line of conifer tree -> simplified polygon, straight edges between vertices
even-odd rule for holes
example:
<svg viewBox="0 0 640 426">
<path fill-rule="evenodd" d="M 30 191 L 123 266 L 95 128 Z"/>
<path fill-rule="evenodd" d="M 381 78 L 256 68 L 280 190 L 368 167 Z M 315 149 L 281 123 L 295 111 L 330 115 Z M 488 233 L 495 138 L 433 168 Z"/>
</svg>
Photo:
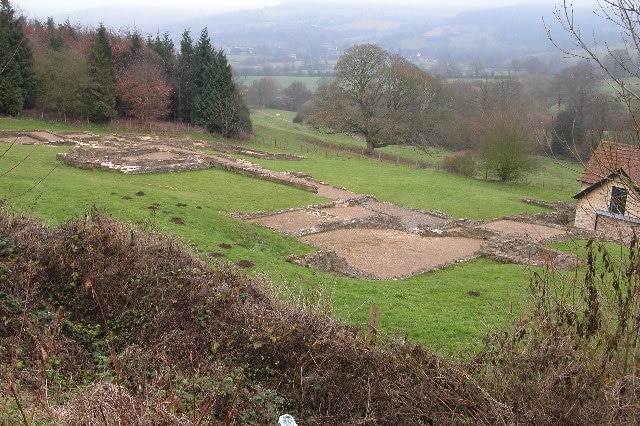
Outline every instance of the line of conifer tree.
<svg viewBox="0 0 640 426">
<path fill-rule="evenodd" d="M 24 108 L 33 104 L 35 96 L 35 80 L 33 70 L 33 55 L 28 41 L 23 34 L 24 18 L 16 16 L 8 0 L 0 0 L 0 113 L 14 115 L 20 112 Z"/>
<path fill-rule="evenodd" d="M 92 31 L 67 22 L 57 26 L 51 18 L 43 23 L 36 20 L 27 22 L 22 16 L 17 16 L 8 0 L 0 0 L 0 115 L 17 115 L 24 109 L 35 108 L 64 120 L 73 119 L 105 123 L 116 117 L 128 117 L 146 122 L 168 119 L 204 127 L 207 131 L 233 137 L 252 132 L 248 108 L 240 91 L 234 81 L 232 70 L 224 51 L 213 48 L 207 29 L 203 29 L 198 40 L 194 43 L 189 31 L 184 31 L 178 53 L 168 34 L 143 39 L 139 33 L 114 34 L 102 25 Z"/>
</svg>

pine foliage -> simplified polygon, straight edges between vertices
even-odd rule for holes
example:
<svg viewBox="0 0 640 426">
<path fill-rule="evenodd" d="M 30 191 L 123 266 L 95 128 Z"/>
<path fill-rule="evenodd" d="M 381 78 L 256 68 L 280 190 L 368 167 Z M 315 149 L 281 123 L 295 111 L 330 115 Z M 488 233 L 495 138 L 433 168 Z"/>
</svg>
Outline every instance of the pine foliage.
<svg viewBox="0 0 640 426">
<path fill-rule="evenodd" d="M 195 92 L 195 82 L 193 81 L 194 73 L 194 56 L 193 41 L 188 31 L 184 31 L 180 46 L 180 54 L 177 61 L 176 85 L 174 89 L 176 99 L 175 110 L 176 118 L 181 121 L 186 122 L 190 122 L 192 115 L 192 109 Z"/>
<path fill-rule="evenodd" d="M 0 114 L 16 115 L 26 106 L 30 105 L 34 101 L 35 82 L 33 70 L 33 56 L 29 41 L 25 36 L 23 29 L 23 18 L 14 16 L 16 15 L 8 0 L 0 0 Z"/>
<path fill-rule="evenodd" d="M 241 95 L 233 80 L 232 70 L 223 51 L 217 50 L 212 47 L 207 28 L 201 31 L 200 37 L 194 48 L 193 77 L 195 92 L 194 102 L 191 116 L 193 124 L 204 126 L 210 133 L 219 133 L 226 137 L 233 137 L 252 131 L 247 108 Z"/>
<path fill-rule="evenodd" d="M 115 71 L 111 47 L 109 42 L 106 28 L 102 24 L 96 32 L 91 42 L 89 49 L 88 63 L 89 71 L 88 110 L 89 120 L 100 123 L 107 122 L 111 119 L 116 116 L 116 84 Z"/>
</svg>

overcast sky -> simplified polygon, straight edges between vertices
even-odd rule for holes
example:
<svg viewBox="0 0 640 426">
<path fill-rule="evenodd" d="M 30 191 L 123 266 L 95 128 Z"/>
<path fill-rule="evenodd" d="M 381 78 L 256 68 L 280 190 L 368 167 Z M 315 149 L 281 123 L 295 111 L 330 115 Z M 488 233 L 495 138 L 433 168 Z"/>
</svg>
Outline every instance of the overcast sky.
<svg viewBox="0 0 640 426">
<path fill-rule="evenodd" d="M 115 7 L 119 5 L 140 6 L 147 5 L 157 11 L 162 8 L 175 10 L 178 6 L 185 15 L 194 16 L 243 9 L 259 8 L 284 3 L 284 0 L 184 0 L 176 2 L 175 0 L 71 0 L 9 0 L 14 9 L 29 17 L 45 18 L 49 16 L 75 12 L 81 10 L 110 5 Z M 466 9 L 483 9 L 518 4 L 535 4 L 548 5 L 551 11 L 561 0 L 424 0 L 341 0 L 341 2 L 364 3 L 413 4 L 419 4 L 423 6 L 432 6 L 439 9 L 451 8 L 455 10 Z M 317 3 L 321 0 L 287 0 L 300 3 L 311 2 Z M 582 5 L 594 0 L 571 0 Z"/>
</svg>

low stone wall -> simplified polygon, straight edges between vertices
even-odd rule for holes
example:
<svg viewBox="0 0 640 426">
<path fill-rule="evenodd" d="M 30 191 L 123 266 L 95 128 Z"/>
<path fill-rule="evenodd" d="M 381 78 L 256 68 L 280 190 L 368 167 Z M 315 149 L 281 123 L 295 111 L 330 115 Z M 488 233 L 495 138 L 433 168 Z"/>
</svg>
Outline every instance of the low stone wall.
<svg viewBox="0 0 640 426">
<path fill-rule="evenodd" d="M 596 231 L 605 235 L 611 240 L 625 244 L 629 244 L 635 235 L 636 236 L 640 235 L 640 224 L 626 221 L 599 214 L 598 213 L 596 223 Z"/>
<path fill-rule="evenodd" d="M 530 199 L 525 199 L 524 202 L 553 210 L 550 212 L 544 212 L 536 214 L 524 214 L 513 216 L 512 217 L 522 221 L 527 221 L 531 223 L 537 223 L 545 225 L 549 225 L 552 224 L 565 226 L 573 223 L 576 215 L 576 204 L 574 203 L 562 201 L 552 202 Z"/>
<path fill-rule="evenodd" d="M 109 135 L 104 137 L 94 137 L 76 141 L 77 145 L 65 153 L 58 154 L 56 158 L 76 168 L 113 170 L 131 174 L 146 173 L 162 173 L 217 168 L 250 177 L 291 186 L 314 193 L 318 190 L 317 185 L 294 172 L 276 172 L 268 170 L 247 160 L 234 158 L 223 154 L 209 154 L 200 152 L 196 149 L 207 146 L 222 149 L 222 144 L 204 144 L 186 140 L 161 139 L 154 137 Z M 302 157 L 264 153 L 261 158 L 295 159 L 299 161 Z M 231 147 L 226 151 L 239 152 L 259 156 L 260 152 L 253 150 L 246 150 L 240 147 Z"/>
<path fill-rule="evenodd" d="M 217 168 L 250 177 L 287 185 L 311 192 L 317 193 L 318 189 L 317 185 L 307 181 L 287 172 L 273 172 L 247 162 L 241 162 L 230 159 L 221 160 L 209 154 L 207 158 L 211 167 Z"/>
<path fill-rule="evenodd" d="M 33 131 L 0 131 L 0 141 L 30 145 L 42 144 L 58 146 L 71 145 L 75 144 L 75 141 L 69 139 L 67 136 L 48 131 L 35 130 Z"/>
<path fill-rule="evenodd" d="M 287 234 L 297 238 L 309 235 L 341 229 L 389 229 L 401 231 L 406 231 L 399 217 L 397 217 L 382 215 L 373 215 L 368 217 L 349 219 L 341 221 L 335 221 L 320 223 L 311 228 L 297 230 Z"/>
<path fill-rule="evenodd" d="M 152 147 L 139 147 L 129 150 L 117 150 L 102 148 L 91 148 L 76 146 L 67 152 L 57 154 L 58 159 L 74 167 L 85 169 L 95 169 L 114 170 L 129 174 L 152 173 L 162 173 L 202 169 L 212 167 L 206 156 L 195 153 L 188 154 L 163 151 Z M 150 159 L 144 157 L 153 154 L 158 154 L 157 158 Z M 164 154 L 167 158 L 161 158 L 160 154 Z"/>
<path fill-rule="evenodd" d="M 251 157 L 263 159 L 288 160 L 292 161 L 305 159 L 306 157 L 281 153 L 274 153 L 250 149 L 239 146 L 213 142 L 208 142 L 203 144 L 203 148 L 209 148 L 218 152 L 227 153 L 238 154 Z"/>
<path fill-rule="evenodd" d="M 269 212 L 260 211 L 248 213 L 233 212 L 230 216 L 243 220 L 251 220 L 269 216 L 273 216 L 289 212 L 312 209 L 319 210 L 338 206 L 339 205 L 345 204 L 349 206 L 354 206 L 361 205 L 369 201 L 376 201 L 375 197 L 370 195 L 366 195 L 344 201 L 340 200 L 324 203 L 295 207 Z"/>
<path fill-rule="evenodd" d="M 571 269 L 583 263 L 581 259 L 574 255 L 549 248 L 544 244 L 534 242 L 530 239 L 521 237 L 515 237 L 495 236 L 487 240 L 487 241 L 482 247 L 479 254 L 484 257 L 505 263 L 512 263 L 540 267 L 550 267 L 556 269 Z"/>
<path fill-rule="evenodd" d="M 313 253 L 302 255 L 291 255 L 287 257 L 285 261 L 298 265 L 342 276 L 360 279 L 377 279 L 374 275 L 349 265 L 345 259 L 337 255 L 334 251 L 328 250 L 322 250 Z"/>
</svg>

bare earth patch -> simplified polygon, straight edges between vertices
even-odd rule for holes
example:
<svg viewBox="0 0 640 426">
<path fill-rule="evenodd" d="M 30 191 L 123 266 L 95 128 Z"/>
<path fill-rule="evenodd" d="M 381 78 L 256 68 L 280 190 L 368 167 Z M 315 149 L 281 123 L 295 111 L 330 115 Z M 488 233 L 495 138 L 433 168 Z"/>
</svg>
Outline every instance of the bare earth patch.
<svg viewBox="0 0 640 426">
<path fill-rule="evenodd" d="M 381 279 L 402 278 L 462 261 L 475 257 L 482 244 L 483 240 L 458 237 L 422 237 L 418 235 L 394 230 L 382 229 L 342 229 L 304 236 L 301 240 L 309 244 L 320 248 L 333 250 L 340 256 L 346 259 L 349 264 L 357 268 L 370 273 Z"/>
<path fill-rule="evenodd" d="M 351 219 L 371 217 L 376 214 L 369 209 L 359 206 L 337 206 L 320 209 L 310 208 L 304 209 L 300 209 L 262 217 L 250 220 L 250 222 L 262 225 L 283 233 L 289 234 L 302 229 L 308 229 L 323 224 L 333 222 L 340 222 Z"/>
<path fill-rule="evenodd" d="M 517 236 L 522 236 L 530 238 L 535 241 L 543 241 L 566 233 L 566 229 L 562 228 L 529 223 L 511 220 L 496 220 L 482 225 L 481 228 L 488 229 L 503 234 Z"/>
</svg>

